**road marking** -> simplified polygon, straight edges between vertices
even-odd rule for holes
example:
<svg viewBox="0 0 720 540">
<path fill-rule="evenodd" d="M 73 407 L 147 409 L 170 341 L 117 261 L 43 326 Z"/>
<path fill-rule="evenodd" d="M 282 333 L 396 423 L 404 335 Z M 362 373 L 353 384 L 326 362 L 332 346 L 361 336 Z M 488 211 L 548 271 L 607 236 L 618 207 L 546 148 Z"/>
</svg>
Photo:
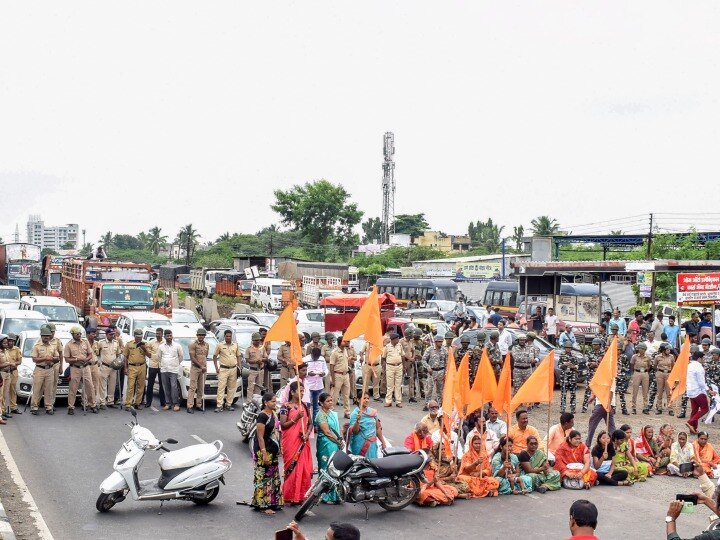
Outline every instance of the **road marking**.
<svg viewBox="0 0 720 540">
<path fill-rule="evenodd" d="M 0 453 L 3 457 L 6 463 L 11 476 L 16 485 L 22 494 L 22 500 L 28 504 L 31 516 L 38 531 L 40 538 L 44 540 L 53 540 L 53 537 L 44 519 L 38 509 L 33 497 L 23 479 L 2 433 L 0 431 Z"/>
<path fill-rule="evenodd" d="M 155 412 L 159 412 L 158 409 L 153 406 L 151 406 L 151 409 Z"/>
<path fill-rule="evenodd" d="M 202 444 L 207 444 L 207 442 L 198 436 L 196 435 L 191 435 L 191 437 L 195 439 L 197 441 Z"/>
</svg>

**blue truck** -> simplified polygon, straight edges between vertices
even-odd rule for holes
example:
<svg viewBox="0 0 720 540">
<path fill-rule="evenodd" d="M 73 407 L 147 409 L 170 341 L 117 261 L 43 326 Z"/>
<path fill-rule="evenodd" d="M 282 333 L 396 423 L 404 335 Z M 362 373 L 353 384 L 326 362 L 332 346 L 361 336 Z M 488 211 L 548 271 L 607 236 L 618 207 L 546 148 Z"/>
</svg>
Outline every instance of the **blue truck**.
<svg viewBox="0 0 720 540">
<path fill-rule="evenodd" d="M 21 295 L 31 294 L 31 274 L 34 268 L 40 268 L 40 260 L 41 248 L 37 245 L 25 243 L 9 243 L 0 245 L 0 284 L 5 285 L 16 286 L 19 288 Z"/>
</svg>

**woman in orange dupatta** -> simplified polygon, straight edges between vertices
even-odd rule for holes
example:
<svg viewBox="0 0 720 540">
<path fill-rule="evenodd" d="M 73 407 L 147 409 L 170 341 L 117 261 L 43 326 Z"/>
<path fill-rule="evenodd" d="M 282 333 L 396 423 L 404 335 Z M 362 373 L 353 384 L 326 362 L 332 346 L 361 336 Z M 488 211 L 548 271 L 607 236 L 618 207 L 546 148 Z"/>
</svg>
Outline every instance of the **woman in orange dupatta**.
<svg viewBox="0 0 720 540">
<path fill-rule="evenodd" d="M 597 473 L 590 466 L 590 451 L 582 441 L 581 433 L 573 429 L 568 435 L 565 442 L 560 446 L 555 454 L 555 460 L 554 467 L 561 475 L 561 479 L 570 478 L 580 478 L 583 480 L 585 489 L 589 489 L 594 486 L 597 480 Z M 578 464 L 583 465 L 581 469 L 568 468 L 569 464 Z"/>
<path fill-rule="evenodd" d="M 499 480 L 492 476 L 491 470 L 485 443 L 485 434 L 480 435 L 476 433 L 472 438 L 468 451 L 463 456 L 459 473 L 457 479 L 468 484 L 472 497 L 479 498 L 489 496 L 498 496 Z"/>
<path fill-rule="evenodd" d="M 421 483 L 421 489 L 416 499 L 416 503 L 422 506 L 450 505 L 459 494 L 458 489 L 441 481 L 437 473 L 437 466 L 434 458 L 425 469 L 424 472 L 425 477 L 429 480 L 429 484 Z"/>
<path fill-rule="evenodd" d="M 310 410 L 301 400 L 303 393 L 303 386 L 296 381 L 290 384 L 290 399 L 280 412 L 279 417 L 281 429 L 281 448 L 283 457 L 284 475 L 282 490 L 285 501 L 290 504 L 299 504 L 303 502 L 306 494 L 311 485 L 313 466 L 311 446 L 309 440 L 313 425 L 310 419 Z"/>
<path fill-rule="evenodd" d="M 708 433 L 703 431 L 697 433 L 698 439 L 692 444 L 696 455 L 703 467 L 704 472 L 711 478 L 715 478 L 714 474 L 714 467 L 720 463 L 720 457 L 715 450 L 711 443 L 708 442 Z"/>
</svg>

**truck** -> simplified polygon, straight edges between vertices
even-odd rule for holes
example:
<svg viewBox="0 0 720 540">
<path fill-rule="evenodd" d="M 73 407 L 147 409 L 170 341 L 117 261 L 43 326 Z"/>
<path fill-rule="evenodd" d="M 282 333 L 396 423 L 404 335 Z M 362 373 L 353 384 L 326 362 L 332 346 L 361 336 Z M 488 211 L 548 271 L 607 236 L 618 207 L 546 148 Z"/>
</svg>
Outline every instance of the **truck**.
<svg viewBox="0 0 720 540">
<path fill-rule="evenodd" d="M 169 296 L 165 295 L 162 303 L 150 283 L 151 265 L 102 260 L 67 259 L 63 261 L 61 296 L 75 306 L 86 327 L 91 326 L 103 328 L 116 323 L 121 313 L 133 311 L 153 311 L 167 313 Z"/>
<path fill-rule="evenodd" d="M 41 248 L 37 245 L 26 243 L 10 243 L 0 245 L 0 285 L 4 285 L 17 286 L 22 296 L 30 294 L 31 290 L 31 274 L 34 268 L 40 266 L 40 258 Z"/>
<path fill-rule="evenodd" d="M 313 262 L 305 261 L 290 260 L 288 261 L 280 262 L 278 266 L 278 277 L 285 280 L 292 282 L 298 290 L 302 287 L 304 277 L 308 276 L 317 277 L 332 277 L 339 278 L 342 286 L 343 292 L 350 293 L 357 292 L 359 288 L 358 269 L 347 264 L 339 263 Z"/>
<path fill-rule="evenodd" d="M 41 264 L 31 269 L 31 288 L 33 293 L 38 295 L 60 297 L 61 295 L 62 271 L 62 264 L 65 259 L 70 258 L 69 256 L 50 255 L 46 255 L 43 259 Z"/>
<path fill-rule="evenodd" d="M 244 272 L 230 271 L 217 271 L 215 274 L 215 293 L 219 295 L 234 297 L 246 303 L 250 303 L 253 280 L 247 280 Z"/>
<path fill-rule="evenodd" d="M 210 297 L 216 292 L 216 286 L 219 273 L 229 273 L 234 271 L 229 269 L 217 268 L 207 268 L 203 267 L 190 270 L 190 287 L 193 292 Z"/>
<path fill-rule="evenodd" d="M 368 297 L 368 294 L 343 294 L 335 296 L 327 297 L 320 301 L 320 306 L 325 310 L 324 315 L 325 331 L 330 332 L 344 332 L 348 327 Z M 386 331 L 390 320 L 394 317 L 396 305 L 395 299 L 391 294 L 385 293 L 378 294 L 382 332 Z"/>
<path fill-rule="evenodd" d="M 322 299 L 331 296 L 343 294 L 343 285 L 341 279 L 337 277 L 325 276 L 303 276 L 302 283 L 302 288 L 300 296 L 300 302 L 303 307 L 311 309 L 318 308 Z"/>
<path fill-rule="evenodd" d="M 159 287 L 167 289 L 179 288 L 190 288 L 189 279 L 181 280 L 181 276 L 186 276 L 190 274 L 190 266 L 184 265 L 169 264 L 160 266 L 159 271 Z M 182 287 L 180 281 L 184 281 L 186 286 Z"/>
</svg>

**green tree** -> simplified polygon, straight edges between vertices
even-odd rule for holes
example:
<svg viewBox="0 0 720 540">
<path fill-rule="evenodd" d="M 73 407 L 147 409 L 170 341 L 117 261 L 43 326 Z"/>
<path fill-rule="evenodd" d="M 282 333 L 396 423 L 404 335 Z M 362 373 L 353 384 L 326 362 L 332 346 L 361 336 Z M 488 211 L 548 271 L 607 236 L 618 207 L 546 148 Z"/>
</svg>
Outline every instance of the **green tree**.
<svg viewBox="0 0 720 540">
<path fill-rule="evenodd" d="M 533 236 L 550 236 L 557 235 L 560 231 L 560 225 L 556 220 L 547 216 L 543 215 L 536 218 L 531 221 Z"/>
<path fill-rule="evenodd" d="M 113 245 L 113 234 L 109 231 L 108 231 L 100 238 L 99 242 L 104 248 L 106 252 L 106 254 Z"/>
<path fill-rule="evenodd" d="M 468 227 L 468 235 L 470 236 L 473 247 L 473 252 L 480 254 L 493 254 L 500 251 L 502 241 L 501 236 L 504 226 L 499 226 L 492 221 L 491 217 L 485 222 L 479 220 L 475 223 L 470 223 Z"/>
<path fill-rule="evenodd" d="M 360 222 L 363 214 L 357 207 L 357 203 L 351 203 L 349 193 L 340 185 L 336 186 L 327 180 L 323 179 L 314 182 L 297 185 L 286 191 L 274 190 L 275 203 L 270 207 L 281 216 L 283 224 L 302 234 L 306 250 L 314 257 L 325 260 L 331 258 L 341 252 L 347 252 L 360 241 L 354 229 Z"/>
<path fill-rule="evenodd" d="M 142 250 L 143 246 L 141 242 L 134 236 L 126 234 L 116 234 L 113 238 L 113 243 L 114 247 L 118 250 Z"/>
<path fill-rule="evenodd" d="M 71 241 L 68 241 L 61 246 L 60 249 L 65 250 L 70 250 L 75 249 L 75 243 Z"/>
<path fill-rule="evenodd" d="M 199 234 L 192 224 L 188 224 L 181 229 L 178 234 L 178 238 L 179 244 L 186 250 L 185 261 L 185 265 L 190 265 L 194 252 L 198 242 Z"/>
<path fill-rule="evenodd" d="M 622 230 L 611 230 L 610 233 L 611 236 L 620 236 L 624 234 Z"/>
<path fill-rule="evenodd" d="M 374 217 L 366 220 L 361 225 L 363 232 L 362 243 L 369 244 L 374 242 L 379 243 L 382 241 L 382 220 L 378 217 Z"/>
<path fill-rule="evenodd" d="M 515 250 L 519 252 L 522 251 L 522 243 L 524 236 L 524 229 L 523 225 L 513 227 L 513 234 L 511 238 L 514 243 Z"/>
<path fill-rule="evenodd" d="M 147 249 L 148 249 L 156 256 L 158 255 L 160 250 L 167 245 L 167 236 L 162 234 L 162 229 L 156 226 L 150 229 L 147 234 L 147 241 L 145 245 Z"/>
<path fill-rule="evenodd" d="M 147 247 L 148 238 L 148 234 L 144 232 L 139 232 L 136 236 L 137 241 L 140 243 L 141 249 L 146 249 Z"/>
<path fill-rule="evenodd" d="M 429 225 L 426 220 L 424 213 L 417 214 L 402 214 L 396 215 L 391 230 L 398 234 L 409 234 L 413 239 L 423 235 L 424 231 L 429 229 Z"/>
<path fill-rule="evenodd" d="M 43 248 L 41 251 L 41 258 L 43 258 L 48 255 L 58 255 L 58 254 L 55 250 L 48 248 Z"/>
<path fill-rule="evenodd" d="M 92 251 L 92 245 L 88 243 L 85 243 L 82 247 L 79 252 L 80 257 L 87 257 L 91 255 Z"/>
<path fill-rule="evenodd" d="M 223 242 L 229 240 L 230 238 L 231 237 L 229 232 L 227 232 L 222 234 L 216 239 L 215 243 Z"/>
</svg>

